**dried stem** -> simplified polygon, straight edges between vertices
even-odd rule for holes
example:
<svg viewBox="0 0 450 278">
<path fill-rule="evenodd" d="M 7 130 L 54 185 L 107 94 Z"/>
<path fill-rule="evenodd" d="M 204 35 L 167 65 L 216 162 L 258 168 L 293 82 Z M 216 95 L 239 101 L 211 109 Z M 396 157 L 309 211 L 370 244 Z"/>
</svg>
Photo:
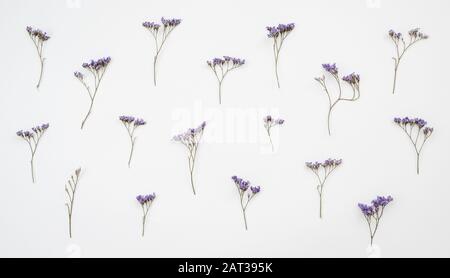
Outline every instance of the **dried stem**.
<svg viewBox="0 0 450 278">
<path fill-rule="evenodd" d="M 420 161 L 420 157 L 423 147 L 427 141 L 431 134 L 428 134 L 424 135 L 423 140 L 420 145 L 419 138 L 421 133 L 423 133 L 423 128 L 419 127 L 417 128 L 417 132 L 414 136 L 414 130 L 412 124 L 409 130 L 405 125 L 403 125 L 399 124 L 399 125 L 408 137 L 414 148 L 416 155 L 416 171 L 418 176 L 420 173 L 420 167 L 419 165 Z"/>
<path fill-rule="evenodd" d="M 142 209 L 143 213 L 142 222 L 142 237 L 144 237 L 145 233 L 145 226 L 147 218 L 148 213 L 152 203 L 154 202 L 148 202 L 144 204 L 141 204 Z"/>
<path fill-rule="evenodd" d="M 38 56 L 40 61 L 40 72 L 38 82 L 36 86 L 37 89 L 39 89 L 42 78 L 43 72 L 44 63 L 45 59 L 43 56 L 43 45 L 44 41 L 41 40 L 36 37 L 33 37 L 30 33 L 29 35 L 34 44 L 37 51 Z"/>
<path fill-rule="evenodd" d="M 167 26 L 163 26 L 163 30 L 161 34 L 161 40 L 159 43 L 158 40 L 159 29 L 155 30 L 151 30 L 151 33 L 154 38 L 155 44 L 155 53 L 153 61 L 153 76 L 154 86 L 156 86 L 156 69 L 158 57 L 162 49 L 162 48 L 171 32 L 173 31 L 175 27 Z"/>
<path fill-rule="evenodd" d="M 89 69 L 94 78 L 94 89 L 92 93 L 90 87 L 86 84 L 84 80 L 80 80 L 87 91 L 90 98 L 90 106 L 88 111 L 82 122 L 81 127 L 82 130 L 86 122 L 92 111 L 93 106 L 98 90 L 101 81 L 106 70 L 106 67 L 99 71 Z"/>
<path fill-rule="evenodd" d="M 73 210 L 74 200 L 78 184 L 81 171 L 80 167 L 79 169 L 76 170 L 74 175 L 72 175 L 65 187 L 65 191 L 67 195 L 68 200 L 69 201 L 65 204 L 68 212 L 69 230 L 69 237 L 72 238 L 72 220 Z"/>
<path fill-rule="evenodd" d="M 403 37 L 399 40 L 397 40 L 393 37 L 391 35 L 391 39 L 395 45 L 396 51 L 396 57 L 391 58 L 394 60 L 394 72 L 393 87 L 392 94 L 395 94 L 396 87 L 397 81 L 398 69 L 401 61 L 408 49 L 410 49 L 413 45 L 419 41 L 423 40 L 423 38 L 414 38 L 414 39 L 410 37 L 408 44 L 405 41 Z"/>
<path fill-rule="evenodd" d="M 352 89 L 353 92 L 351 97 L 349 98 L 343 97 L 343 93 L 342 89 L 341 82 L 338 75 L 336 74 L 332 74 L 332 75 L 336 82 L 338 86 L 338 96 L 334 101 L 326 84 L 326 79 L 324 75 L 320 78 L 316 78 L 316 79 L 322 87 L 327 95 L 329 103 L 329 107 L 328 111 L 327 122 L 328 132 L 331 137 L 331 123 L 330 125 L 331 119 L 331 115 L 333 110 L 340 101 L 348 101 L 352 102 L 357 101 L 360 97 L 360 91 L 359 84 L 353 84 L 351 85 Z"/>
</svg>

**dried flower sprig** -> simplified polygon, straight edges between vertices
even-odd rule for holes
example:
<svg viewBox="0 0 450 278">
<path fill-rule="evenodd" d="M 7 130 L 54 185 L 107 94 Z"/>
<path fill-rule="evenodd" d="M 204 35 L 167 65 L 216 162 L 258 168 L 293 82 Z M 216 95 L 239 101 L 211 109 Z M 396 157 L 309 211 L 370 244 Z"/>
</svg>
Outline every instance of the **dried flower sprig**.
<svg viewBox="0 0 450 278">
<path fill-rule="evenodd" d="M 65 187 L 65 191 L 67 195 L 68 200 L 65 204 L 68 212 L 69 230 L 69 237 L 72 238 L 72 222 L 73 210 L 74 200 L 79 180 L 81 172 L 81 168 L 78 168 L 68 181 Z"/>
<path fill-rule="evenodd" d="M 31 170 L 32 182 L 35 183 L 34 160 L 38 146 L 42 136 L 46 131 L 49 127 L 49 126 L 48 122 L 47 124 L 43 124 L 32 128 L 31 131 L 25 131 L 19 130 L 16 134 L 27 142 L 30 148 L 31 154 L 31 160 L 30 162 L 31 166 Z"/>
<path fill-rule="evenodd" d="M 182 133 L 173 137 L 174 141 L 182 143 L 186 147 L 188 151 L 188 160 L 189 164 L 190 180 L 194 196 L 196 194 L 193 176 L 194 169 L 197 153 L 198 147 L 202 137 L 204 130 L 206 126 L 206 122 L 204 122 L 196 128 L 189 129 L 184 133 Z"/>
<path fill-rule="evenodd" d="M 333 96 L 330 92 L 326 84 L 326 79 L 324 74 L 322 77 L 314 78 L 322 87 L 326 93 L 329 101 L 328 120 L 327 119 L 328 126 L 328 130 L 330 136 L 331 134 L 331 130 L 330 126 L 331 114 L 334 107 L 341 101 L 352 101 L 350 102 L 357 101 L 360 97 L 360 77 L 358 74 L 352 73 L 342 78 L 343 81 L 351 86 L 353 92 L 351 97 L 344 97 L 338 70 L 336 64 L 323 64 L 322 66 L 324 70 L 330 74 L 334 78 L 337 83 L 339 92 L 337 98 L 333 100 Z"/>
<path fill-rule="evenodd" d="M 223 58 L 215 58 L 210 61 L 207 61 L 208 66 L 212 69 L 216 77 L 218 82 L 219 96 L 219 104 L 221 104 L 222 94 L 222 84 L 224 79 L 229 72 L 235 69 L 240 67 L 245 64 L 245 59 L 236 58 L 228 56 L 223 56 Z"/>
<path fill-rule="evenodd" d="M 238 191 L 240 199 L 240 203 L 243 215 L 245 225 L 245 229 L 248 230 L 246 212 L 249 202 L 261 191 L 261 187 L 259 186 L 250 186 L 250 182 L 236 176 L 232 176 L 232 179 Z"/>
<path fill-rule="evenodd" d="M 156 67 L 158 56 L 161 51 L 163 46 L 171 32 L 181 23 L 181 19 L 165 19 L 163 16 L 161 19 L 161 24 L 153 22 L 145 22 L 142 24 L 146 29 L 150 31 L 150 32 L 154 38 L 155 44 L 155 54 L 153 63 L 154 83 L 156 87 Z"/>
<path fill-rule="evenodd" d="M 271 136 L 271 128 L 277 126 L 281 126 L 283 125 L 285 121 L 282 119 L 273 119 L 273 117 L 269 115 L 263 119 L 264 123 L 264 126 L 268 135 L 272 149 L 273 152 L 274 148 L 274 147 Z"/>
<path fill-rule="evenodd" d="M 411 119 L 407 117 L 403 118 L 394 118 L 394 122 L 401 127 L 408 137 L 413 145 L 416 153 L 416 170 L 418 175 L 420 171 L 419 167 L 420 161 L 420 155 L 425 144 L 434 131 L 434 128 L 430 127 L 427 127 L 427 123 L 424 119 L 416 118 Z"/>
<path fill-rule="evenodd" d="M 383 215 L 385 207 L 394 200 L 391 196 L 383 197 L 379 196 L 373 200 L 371 205 L 368 205 L 359 203 L 358 206 L 363 214 L 368 224 L 370 235 L 370 241 L 371 247 L 373 244 L 373 240 L 375 236 L 379 226 L 380 221 Z"/>
<path fill-rule="evenodd" d="M 29 35 L 35 46 L 40 62 L 40 73 L 38 82 L 36 87 L 39 88 L 42 79 L 44 64 L 45 59 L 43 56 L 43 48 L 44 42 L 50 39 L 50 37 L 47 33 L 42 31 L 38 29 L 33 29 L 32 27 L 28 26 L 25 28 Z"/>
<path fill-rule="evenodd" d="M 136 198 L 140 205 L 141 205 L 143 213 L 142 224 L 142 237 L 144 237 L 145 233 L 145 226 L 147 218 L 148 213 L 151 206 L 153 202 L 156 197 L 155 193 L 147 195 L 138 195 Z"/>
<path fill-rule="evenodd" d="M 120 116 L 119 119 L 127 130 L 131 143 L 131 149 L 128 162 L 128 167 L 130 167 L 134 149 L 136 138 L 134 134 L 135 130 L 140 126 L 142 126 L 146 124 L 146 123 L 143 119 L 137 118 L 130 116 Z"/>
<path fill-rule="evenodd" d="M 408 32 L 409 38 L 408 42 L 406 42 L 402 34 L 398 33 L 393 30 L 388 31 L 389 36 L 395 45 L 396 57 L 393 57 L 395 67 L 394 68 L 394 72 L 393 89 L 392 93 L 394 94 L 396 89 L 397 78 L 398 70 L 401 60 L 404 56 L 408 49 L 409 49 L 415 44 L 420 41 L 428 39 L 429 37 L 428 35 L 421 33 L 419 28 L 415 28 Z"/>
<path fill-rule="evenodd" d="M 111 61 L 111 57 L 107 57 L 96 60 L 92 60 L 88 63 L 82 63 L 82 67 L 89 71 L 93 76 L 94 80 L 93 89 L 87 83 L 85 77 L 82 73 L 78 71 L 74 72 L 74 76 L 80 81 L 87 91 L 90 99 L 90 106 L 88 111 L 81 124 L 81 130 L 83 128 L 89 116 L 90 116 L 100 83 L 108 66 Z"/>
<path fill-rule="evenodd" d="M 275 62 L 275 74 L 278 87 L 280 89 L 280 85 L 278 71 L 278 65 L 280 52 L 283 45 L 284 41 L 286 38 L 291 32 L 295 27 L 295 23 L 290 23 L 288 24 L 280 24 L 277 26 L 269 26 L 265 28 L 268 32 L 267 36 L 273 39 L 273 50 Z"/>
<path fill-rule="evenodd" d="M 319 194 L 320 201 L 319 212 L 319 217 L 322 218 L 323 197 L 324 191 L 323 192 L 324 186 L 326 181 L 330 175 L 336 168 L 342 164 L 342 159 L 330 159 L 332 158 L 328 159 L 323 162 L 307 162 L 306 165 L 316 176 L 318 181 L 318 184 L 316 188 Z"/>
</svg>

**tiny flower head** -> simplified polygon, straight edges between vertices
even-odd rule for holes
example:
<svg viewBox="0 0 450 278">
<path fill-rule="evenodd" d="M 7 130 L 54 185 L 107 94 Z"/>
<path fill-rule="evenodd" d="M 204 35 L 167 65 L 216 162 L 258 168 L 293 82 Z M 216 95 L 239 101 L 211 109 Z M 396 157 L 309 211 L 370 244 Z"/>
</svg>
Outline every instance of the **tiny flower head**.
<svg viewBox="0 0 450 278">
<path fill-rule="evenodd" d="M 259 193 L 261 189 L 260 186 L 254 186 L 250 187 L 250 188 L 253 194 L 255 194 Z"/>
<path fill-rule="evenodd" d="M 336 65 L 336 63 L 332 64 L 322 64 L 323 69 L 333 75 L 337 75 L 338 73 L 338 69 Z"/>
</svg>

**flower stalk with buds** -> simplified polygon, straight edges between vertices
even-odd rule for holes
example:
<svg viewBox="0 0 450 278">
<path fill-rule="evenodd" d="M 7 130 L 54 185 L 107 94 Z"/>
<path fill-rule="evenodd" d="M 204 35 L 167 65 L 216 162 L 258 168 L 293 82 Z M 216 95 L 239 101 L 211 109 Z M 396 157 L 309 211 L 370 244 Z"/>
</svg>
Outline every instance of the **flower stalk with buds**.
<svg viewBox="0 0 450 278">
<path fill-rule="evenodd" d="M 32 182 L 35 183 L 34 161 L 34 160 L 39 143 L 43 135 L 49 127 L 49 124 L 43 124 L 39 126 L 37 126 L 32 128 L 32 131 L 25 131 L 19 130 L 16 134 L 27 142 L 29 146 L 31 154 L 31 158 L 30 162 L 31 166 L 31 170 Z"/>
<path fill-rule="evenodd" d="M 189 129 L 184 133 L 182 133 L 173 137 L 174 141 L 182 143 L 186 147 L 188 151 L 188 157 L 190 177 L 191 186 L 193 191 L 193 194 L 196 195 L 193 176 L 195 163 L 199 144 L 201 140 L 206 124 L 204 121 L 201 125 L 196 128 Z"/>
<path fill-rule="evenodd" d="M 340 101 L 347 101 L 352 102 L 357 101 L 360 97 L 360 75 L 353 73 L 343 77 L 342 80 L 349 84 L 352 89 L 352 93 L 349 97 L 345 97 L 342 89 L 341 82 L 336 64 L 323 64 L 322 66 L 324 70 L 330 74 L 334 78 L 337 83 L 338 87 L 338 94 L 337 98 L 334 98 L 326 84 L 326 79 L 324 75 L 315 79 L 322 87 L 326 93 L 329 101 L 329 107 L 327 120 L 328 130 L 329 135 L 331 136 L 331 130 L 330 126 L 331 116 L 333 110 Z"/>
<path fill-rule="evenodd" d="M 385 207 L 391 202 L 393 201 L 393 198 L 390 196 L 385 197 L 379 196 L 373 200 L 371 205 L 368 205 L 359 203 L 358 206 L 363 214 L 368 224 L 370 235 L 370 241 L 371 247 L 373 244 L 373 240 L 379 227 L 379 224 L 384 212 Z"/>
<path fill-rule="evenodd" d="M 164 16 L 161 20 L 161 24 L 153 22 L 144 22 L 142 25 L 148 30 L 149 30 L 153 37 L 155 42 L 155 53 L 153 63 L 153 68 L 154 86 L 156 86 L 156 67 L 159 53 L 161 52 L 163 46 L 171 32 L 181 23 L 181 19 L 165 19 Z"/>
<path fill-rule="evenodd" d="M 111 61 L 111 57 L 107 57 L 96 60 L 92 60 L 88 63 L 83 63 L 82 67 L 91 73 L 94 79 L 93 87 L 89 86 L 85 77 L 82 73 L 78 71 L 74 72 L 74 76 L 80 81 L 85 88 L 89 96 L 90 100 L 90 106 L 88 111 L 81 124 L 81 128 L 82 130 L 86 122 L 92 111 L 93 105 L 98 92 L 99 86 L 103 77 L 107 67 Z"/>
<path fill-rule="evenodd" d="M 278 71 L 278 67 L 280 52 L 286 38 L 291 32 L 295 27 L 295 23 L 291 23 L 289 24 L 280 24 L 277 26 L 269 26 L 265 28 L 268 32 L 267 36 L 273 39 L 273 51 L 275 62 L 275 74 L 278 87 L 280 89 L 280 85 Z"/>
<path fill-rule="evenodd" d="M 215 75 L 218 82 L 219 98 L 219 104 L 221 104 L 222 94 L 222 84 L 224 79 L 228 74 L 231 71 L 235 69 L 240 67 L 245 64 L 245 60 L 244 59 L 236 58 L 228 56 L 223 56 L 223 58 L 215 58 L 210 61 L 207 61 L 208 66 L 211 68 Z"/>
<path fill-rule="evenodd" d="M 135 141 L 136 143 L 136 138 L 134 134 L 135 130 L 140 126 L 142 126 L 146 124 L 146 122 L 142 119 L 137 118 L 130 116 L 120 116 L 119 118 L 122 123 L 127 130 L 131 143 L 131 149 L 128 162 L 128 167 L 130 167 L 134 149 Z"/>
<path fill-rule="evenodd" d="M 80 176 L 81 172 L 81 168 L 78 168 L 68 181 L 65 187 L 65 193 L 66 191 L 68 201 L 65 203 L 68 212 L 69 230 L 69 237 L 72 238 L 72 224 L 73 208 L 75 196 Z"/>
<path fill-rule="evenodd" d="M 44 32 L 38 29 L 33 29 L 33 28 L 29 26 L 25 28 L 28 33 L 35 46 L 40 62 L 40 73 L 37 85 L 36 87 L 39 88 L 42 79 L 44 64 L 45 59 L 43 56 L 43 48 L 44 42 L 50 39 L 50 35 L 49 37 L 46 32 Z"/>
<path fill-rule="evenodd" d="M 393 89 L 392 93 L 395 94 L 397 79 L 398 70 L 401 60 L 404 56 L 408 49 L 409 49 L 418 42 L 429 38 L 428 35 L 421 33 L 419 28 L 415 28 L 408 32 L 409 38 L 408 42 L 406 42 L 402 34 L 398 33 L 393 30 L 388 31 L 389 36 L 395 45 L 396 56 L 392 58 L 394 61 L 394 72 Z"/>
<path fill-rule="evenodd" d="M 136 198 L 140 205 L 141 205 L 143 214 L 142 221 L 142 237 L 144 237 L 145 233 L 145 227 L 148 213 L 151 206 L 153 202 L 156 197 L 155 193 L 147 195 L 138 195 Z"/>
<path fill-rule="evenodd" d="M 327 180 L 330 175 L 336 168 L 342 164 L 342 159 L 329 159 L 322 162 L 307 162 L 306 165 L 313 172 L 317 178 L 318 184 L 316 188 L 319 195 L 320 201 L 319 212 L 319 216 L 322 220 L 323 195 L 324 193 L 324 187 Z"/>
<path fill-rule="evenodd" d="M 277 126 L 281 126 L 283 125 L 285 121 L 282 119 L 273 119 L 273 117 L 269 115 L 263 119 L 264 121 L 264 126 L 266 130 L 267 134 L 269 138 L 272 149 L 273 152 L 274 150 L 274 146 L 271 135 L 271 128 Z"/>
<path fill-rule="evenodd" d="M 244 221 L 246 231 L 247 229 L 248 231 L 246 212 L 248 205 L 250 202 L 261 190 L 260 186 L 250 186 L 250 182 L 248 181 L 243 180 L 243 179 L 233 175 L 232 179 L 238 191 L 240 199 L 240 203 Z"/>
<path fill-rule="evenodd" d="M 416 155 L 416 171 L 419 176 L 420 171 L 419 167 L 420 161 L 420 156 L 423 148 L 425 144 L 434 131 L 433 127 L 426 127 L 427 123 L 425 120 L 417 118 L 411 119 L 407 117 L 403 118 L 394 118 L 394 122 L 404 131 L 410 140 L 414 147 Z"/>
</svg>

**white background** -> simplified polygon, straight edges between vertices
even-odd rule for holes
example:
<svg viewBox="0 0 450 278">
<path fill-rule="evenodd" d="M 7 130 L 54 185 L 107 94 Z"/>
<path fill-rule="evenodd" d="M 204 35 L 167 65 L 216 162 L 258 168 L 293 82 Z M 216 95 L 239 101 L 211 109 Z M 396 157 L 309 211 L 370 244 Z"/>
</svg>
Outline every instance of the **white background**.
<svg viewBox="0 0 450 278">
<path fill-rule="evenodd" d="M 2 125 L 0 139 L 0 257 L 101 257 L 368 257 L 368 230 L 356 203 L 368 202 L 378 194 L 390 194 L 396 199 L 387 209 L 375 241 L 377 248 L 375 256 L 392 257 L 450 257 L 450 192 L 448 170 L 450 155 L 448 68 L 450 43 L 448 36 L 450 2 L 445 0 L 419 1 L 404 0 L 282 1 L 98 1 L 12 1 L 1 0 L 0 5 L 0 116 Z M 326 128 L 327 98 L 313 77 L 322 75 L 321 63 L 336 62 L 342 73 L 358 72 L 361 76 L 361 99 L 355 103 L 340 103 L 334 111 L 332 122 L 333 135 L 329 138 Z M 89 97 L 72 73 L 85 61 L 110 55 L 112 60 L 99 91 L 94 110 L 83 131 L 78 128 L 89 105 Z M 435 129 L 435 133 L 424 148 L 420 176 L 415 175 L 415 153 L 405 134 L 391 122 L 394 116 L 424 117 Z M 197 197 L 191 194 L 185 149 L 170 140 L 175 133 L 199 124 L 203 119 L 209 122 L 199 151 L 196 171 Z M 406 56 L 399 71 L 397 94 L 391 95 L 394 46 L 386 34 L 391 28 L 405 33 L 413 27 L 421 27 L 431 38 L 415 46 Z M 141 25 L 143 21 L 159 20 L 161 16 L 184 19 L 170 36 L 162 52 L 158 67 L 158 86 L 154 88 L 152 78 L 153 38 Z M 318 198 L 313 174 L 303 166 L 305 161 L 322 160 L 330 157 L 343 158 L 344 163 L 330 178 L 325 188 L 324 219 L 318 219 Z M 265 26 L 295 21 L 296 28 L 286 41 L 280 59 L 281 91 L 275 87 L 271 41 L 266 36 Z M 246 58 L 247 64 L 229 75 L 224 83 L 222 107 L 217 105 L 217 82 L 205 61 L 221 54 Z M 48 121 L 50 126 L 37 151 L 36 162 L 37 184 L 31 184 L 28 147 L 14 132 Z M 244 230 L 237 192 L 231 180 L 231 175 L 239 175 L 262 187 L 262 192 L 248 207 L 249 232 Z M 68 237 L 64 187 L 66 181 L 77 167 L 83 168 L 74 210 L 72 241 Z M 35 88 L 39 70 L 38 57 L 25 29 L 27 25 L 42 28 L 52 37 L 45 44 L 45 71 L 39 92 Z M 139 129 L 132 169 L 126 167 L 130 140 L 118 119 L 122 113 L 142 117 L 150 123 Z M 275 134 L 278 146 L 274 155 L 267 152 L 267 138 L 261 129 L 263 115 L 271 111 L 287 121 Z M 157 198 L 150 212 L 145 239 L 140 237 L 141 212 L 135 195 L 156 192 Z M 237 108 L 249 114 L 249 118 L 235 122 L 228 120 Z"/>
</svg>

